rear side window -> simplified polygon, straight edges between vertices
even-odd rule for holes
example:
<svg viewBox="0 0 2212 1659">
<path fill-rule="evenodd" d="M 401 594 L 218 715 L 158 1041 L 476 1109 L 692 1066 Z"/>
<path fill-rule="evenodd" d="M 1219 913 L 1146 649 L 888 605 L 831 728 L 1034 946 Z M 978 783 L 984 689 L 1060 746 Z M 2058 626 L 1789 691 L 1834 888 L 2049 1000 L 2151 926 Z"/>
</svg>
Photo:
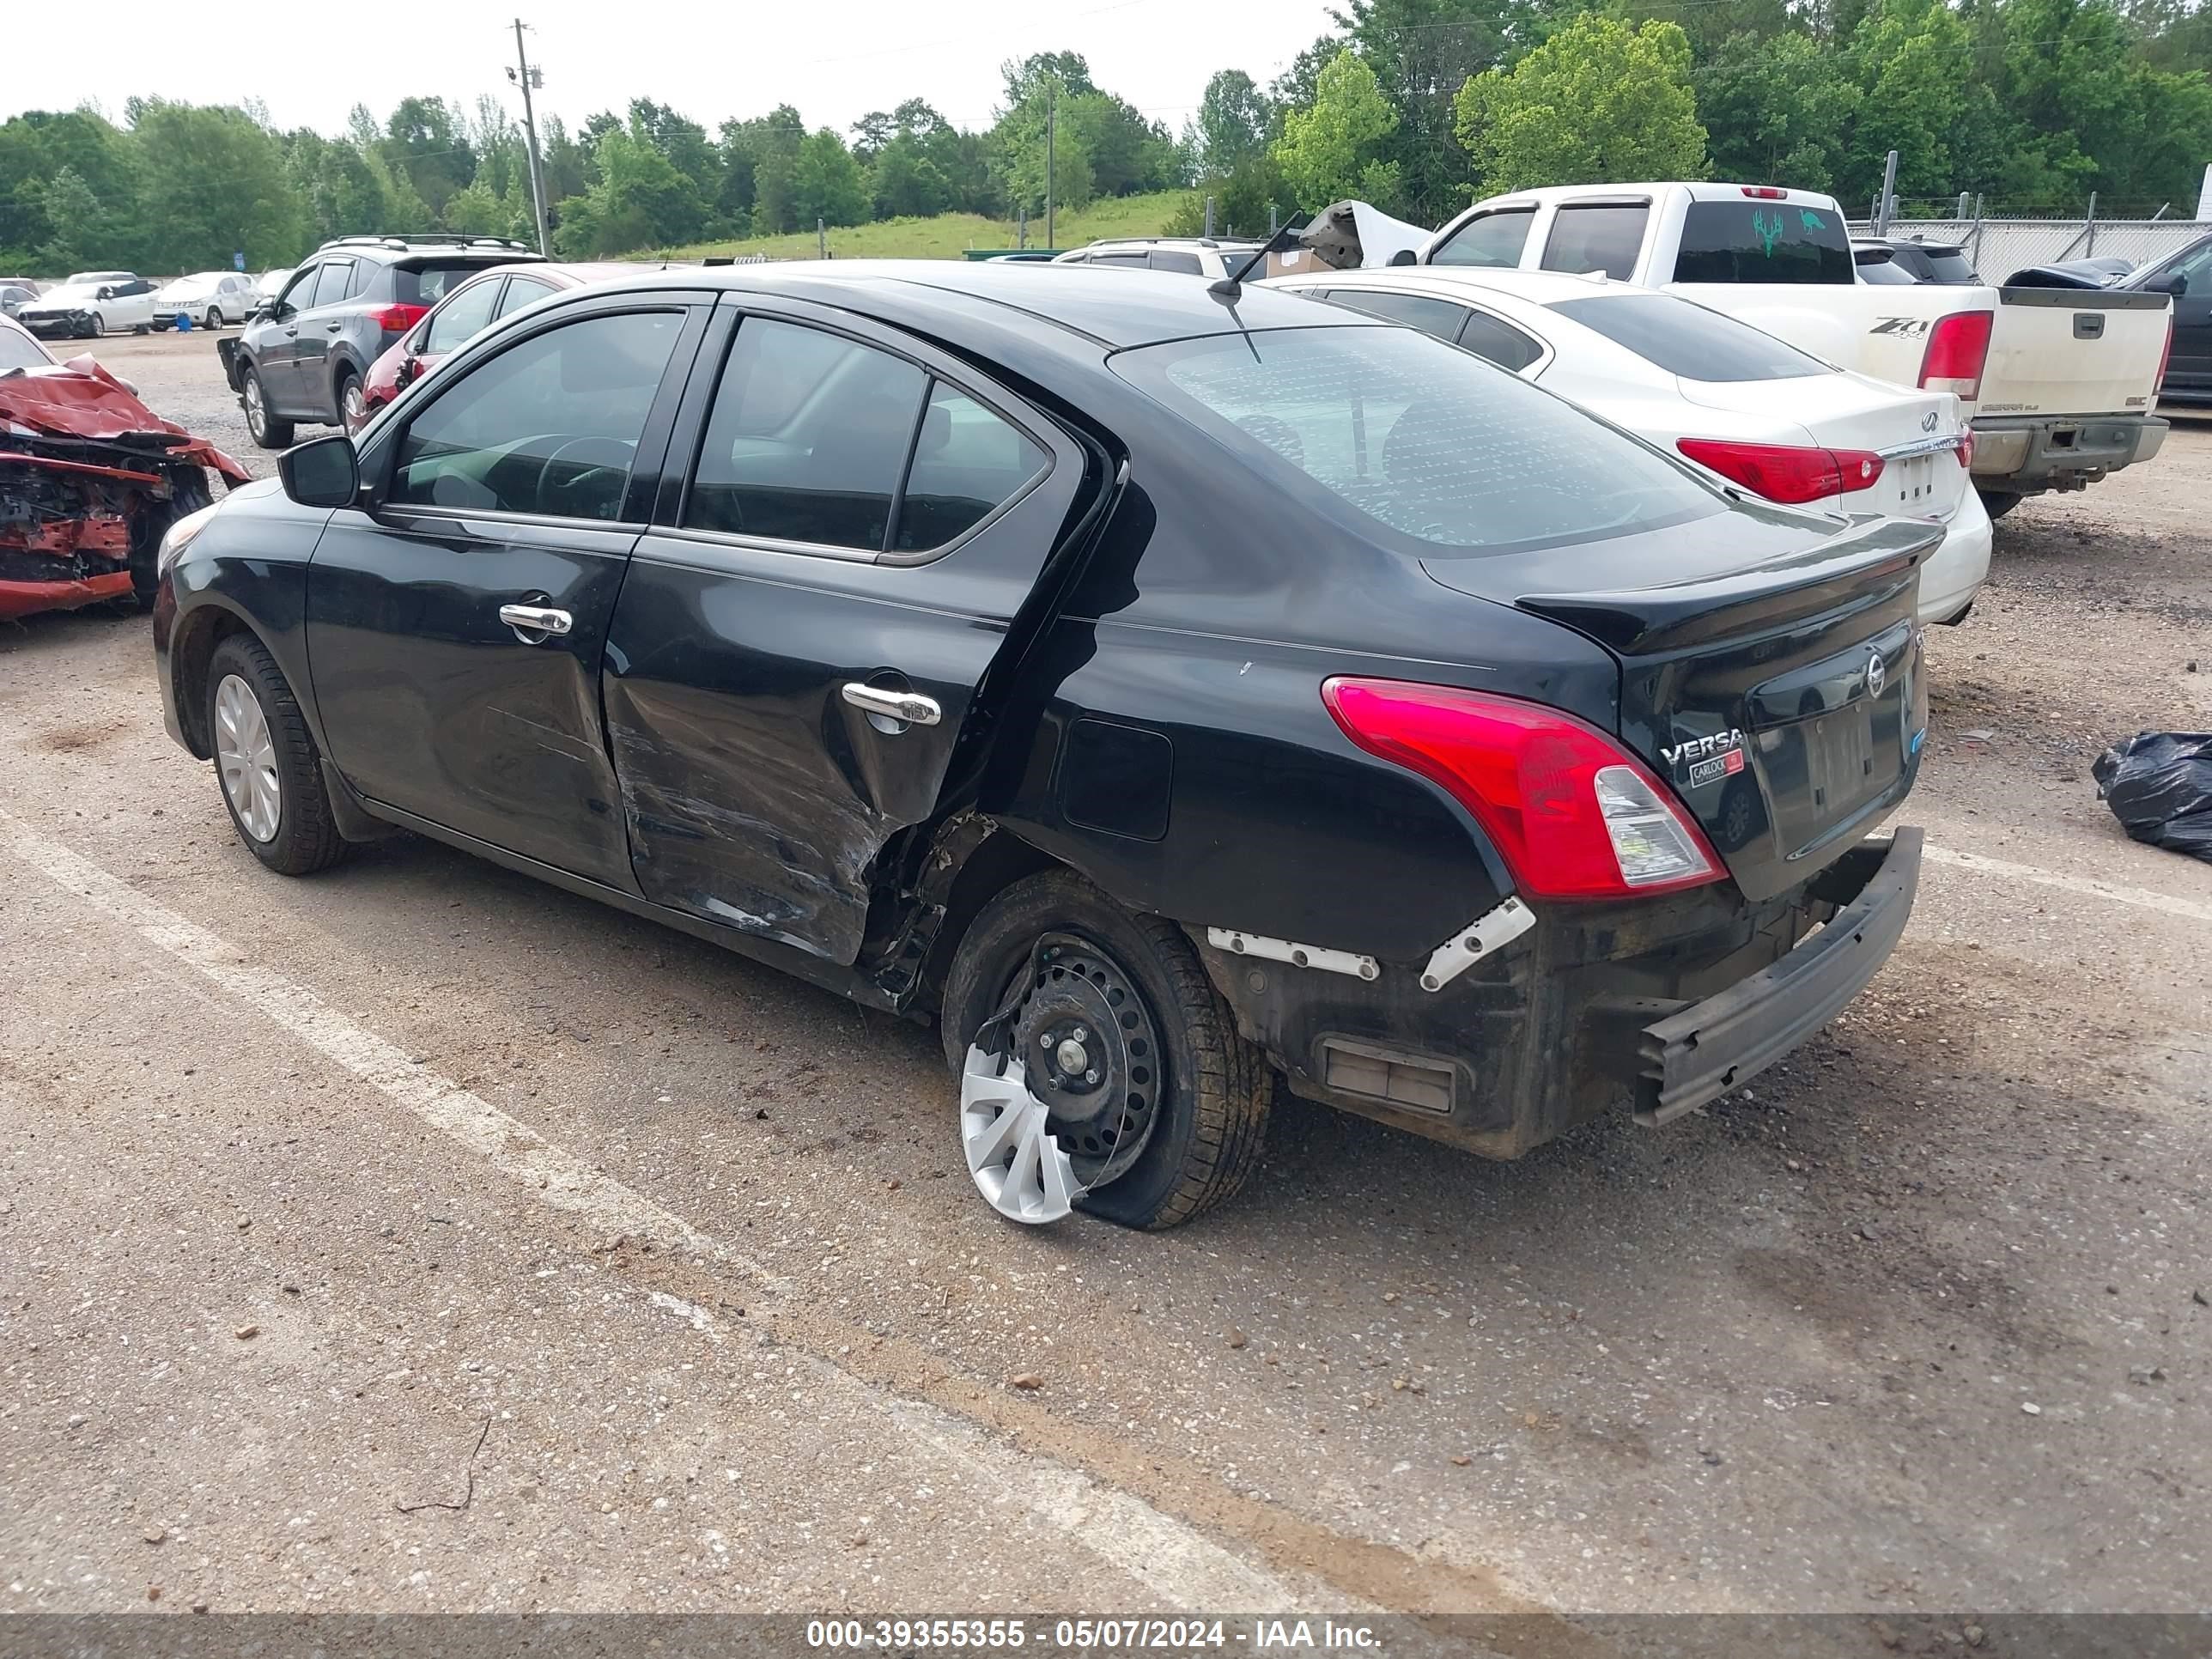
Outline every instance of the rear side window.
<svg viewBox="0 0 2212 1659">
<path fill-rule="evenodd" d="M 608 521 L 619 518 L 638 442 L 682 325 L 680 313 L 600 314 L 533 334 L 473 366 L 410 420 L 400 447 L 392 495 L 395 502 Z"/>
<path fill-rule="evenodd" d="M 1560 206 L 1555 214 L 1541 263 L 1545 270 L 1577 274 L 1601 272 L 1613 280 L 1626 280 L 1633 271 L 1650 214 L 1647 204 L 1565 204 Z"/>
<path fill-rule="evenodd" d="M 555 292 L 551 284 L 518 276 L 510 278 L 495 314 L 495 319 L 502 318 Z"/>
<path fill-rule="evenodd" d="M 431 319 L 422 350 L 441 355 L 452 351 L 477 333 L 492 320 L 494 304 L 501 290 L 501 280 L 495 277 L 460 289 Z"/>
<path fill-rule="evenodd" d="M 1111 267 L 1130 269 L 1142 269 L 1149 267 L 1149 255 L 1141 252 L 1124 252 L 1093 254 L 1088 263 Z"/>
<path fill-rule="evenodd" d="M 1175 250 L 1154 250 L 1150 256 L 1151 269 L 1183 274 L 1201 275 L 1201 264 L 1197 255 L 1188 252 Z"/>
<path fill-rule="evenodd" d="M 488 261 L 480 261 L 443 263 L 433 261 L 391 268 L 392 300 L 400 303 L 434 306 L 470 277 L 487 268 Z"/>
<path fill-rule="evenodd" d="M 1450 301 L 1430 296 L 1392 291 L 1345 289 L 1327 291 L 1324 296 L 1338 305 L 1370 315 L 1413 326 L 1442 341 L 1456 342 L 1468 315 L 1467 308 Z"/>
<path fill-rule="evenodd" d="M 956 388 L 933 381 L 898 513 L 893 545 L 897 551 L 920 551 L 940 546 L 963 534 L 1044 470 L 1046 453 L 1018 429 Z"/>
<path fill-rule="evenodd" d="M 1532 337 L 1484 312 L 1471 309 L 1458 342 L 1462 347 L 1515 374 L 1538 360 L 1543 354 L 1543 346 Z"/>
<path fill-rule="evenodd" d="M 1699 381 L 1738 382 L 1808 377 L 1832 373 L 1827 366 L 1771 335 L 1692 302 L 1662 294 L 1632 292 L 1554 302 L 1549 308 L 1601 334 L 1666 372 Z"/>
<path fill-rule="evenodd" d="M 1115 371 L 1281 482 L 1285 494 L 1354 528 L 1432 556 L 1442 549 L 1486 552 L 1605 539 L 1720 512 L 1720 501 L 1661 456 L 1535 386 L 1410 330 L 1343 326 L 1215 336 L 1118 353 L 1109 362 Z"/>
<path fill-rule="evenodd" d="M 306 306 L 318 307 L 340 303 L 346 296 L 354 270 L 354 262 L 348 259 L 333 259 L 325 262 L 322 265 L 311 298 L 305 301 Z"/>
<path fill-rule="evenodd" d="M 1915 281 L 1913 275 L 1893 258 L 1887 256 L 1874 258 L 1858 256 L 1856 261 L 1858 277 L 1861 282 L 1871 285 L 1912 285 Z"/>
<path fill-rule="evenodd" d="M 1694 202 L 1687 207 L 1674 277 L 1675 282 L 1710 283 L 1852 283 L 1854 266 L 1846 230 L 1839 215 L 1828 210 L 1754 198 Z"/>
<path fill-rule="evenodd" d="M 683 522 L 690 528 L 878 552 L 885 548 L 892 507 L 914 441 L 928 377 L 918 367 L 878 350 L 822 331 L 751 316 L 740 325 L 714 397 Z"/>
<path fill-rule="evenodd" d="M 1534 218 L 1534 207 L 1501 210 L 1472 220 L 1432 254 L 1428 263 L 1512 269 L 1519 264 Z"/>
</svg>

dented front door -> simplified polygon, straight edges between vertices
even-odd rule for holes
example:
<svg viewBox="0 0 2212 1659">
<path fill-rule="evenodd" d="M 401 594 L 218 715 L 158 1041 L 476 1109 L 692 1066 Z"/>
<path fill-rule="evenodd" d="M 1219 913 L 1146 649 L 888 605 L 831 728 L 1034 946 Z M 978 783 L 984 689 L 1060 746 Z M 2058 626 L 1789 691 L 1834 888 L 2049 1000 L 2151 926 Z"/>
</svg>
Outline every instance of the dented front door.
<svg viewBox="0 0 2212 1659">
<path fill-rule="evenodd" d="M 743 319 L 723 318 L 702 356 L 722 361 L 716 388 L 687 391 L 698 462 L 635 550 L 608 639 L 603 698 L 639 888 L 655 901 L 842 963 L 858 957 L 868 919 L 871 866 L 891 835 L 932 815 L 982 682 L 1044 565 L 1083 471 L 1080 453 L 1048 422 L 924 346 L 802 304 L 746 298 Z"/>
</svg>

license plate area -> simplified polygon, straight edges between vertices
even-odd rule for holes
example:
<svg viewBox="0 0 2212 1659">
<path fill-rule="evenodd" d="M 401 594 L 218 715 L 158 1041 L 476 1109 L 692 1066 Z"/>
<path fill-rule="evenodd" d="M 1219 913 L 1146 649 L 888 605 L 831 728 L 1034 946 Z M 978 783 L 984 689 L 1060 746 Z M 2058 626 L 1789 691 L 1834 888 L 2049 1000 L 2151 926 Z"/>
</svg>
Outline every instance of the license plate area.
<svg viewBox="0 0 2212 1659">
<path fill-rule="evenodd" d="M 1779 846 L 1785 859 L 1816 845 L 1890 790 L 1910 765 L 1917 659 L 1913 630 L 1902 623 L 1863 646 L 1756 689 L 1750 698 L 1754 722 L 1753 738 Z"/>
<path fill-rule="evenodd" d="M 1877 489 L 1887 496 L 1883 509 L 1903 515 L 1916 516 L 1933 511 L 1936 507 L 1936 467 L 1938 460 L 1956 469 L 1957 464 L 1952 454 L 1911 456 L 1890 463 L 1885 469 Z"/>
</svg>

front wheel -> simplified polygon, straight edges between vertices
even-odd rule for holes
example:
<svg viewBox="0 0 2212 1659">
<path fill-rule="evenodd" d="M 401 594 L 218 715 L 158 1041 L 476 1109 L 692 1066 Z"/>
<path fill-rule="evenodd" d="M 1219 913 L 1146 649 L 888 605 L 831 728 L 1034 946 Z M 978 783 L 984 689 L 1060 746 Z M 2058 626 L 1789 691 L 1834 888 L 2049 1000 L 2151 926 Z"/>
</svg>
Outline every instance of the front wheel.
<svg viewBox="0 0 2212 1659">
<path fill-rule="evenodd" d="M 210 307 L 204 320 L 204 326 L 210 331 L 218 331 L 225 325 L 225 319 L 219 307 Z"/>
<path fill-rule="evenodd" d="M 1236 1193 L 1258 1159 L 1273 1081 L 1262 1054 L 1242 1037 L 1186 935 L 1165 919 L 1127 913 L 1078 876 L 1057 871 L 1018 882 L 987 904 L 968 929 L 951 963 L 941 1015 L 945 1050 L 957 1074 L 966 1073 L 981 1028 L 1003 1012 L 994 1036 L 1007 1083 L 1018 1062 L 1023 1079 L 1003 1109 L 1043 1115 L 1045 1128 L 1070 1162 L 1085 1212 L 1132 1228 L 1166 1228 L 1193 1218 Z M 979 1188 L 1000 1212 L 1019 1218 L 1038 1196 L 1008 1191 L 1039 1159 L 1008 1144 L 1000 1167 L 972 1167 Z M 963 1135 L 991 1150 L 990 1123 L 969 1125 L 963 1108 Z"/>
<path fill-rule="evenodd" d="M 98 312 L 91 315 L 88 332 L 82 337 L 96 339 L 104 337 L 106 331 L 105 316 Z"/>
<path fill-rule="evenodd" d="M 301 876 L 327 867 L 343 858 L 349 846 L 337 830 L 316 746 L 288 683 L 266 648 L 250 635 L 234 634 L 219 643 L 211 658 L 207 678 L 208 726 L 215 763 L 227 806 L 240 838 L 265 866 L 282 873 Z"/>
<path fill-rule="evenodd" d="M 269 450 L 282 450 L 290 447 L 294 440 L 294 423 L 277 418 L 269 408 L 265 391 L 257 370 L 250 366 L 244 370 L 241 384 L 241 396 L 249 434 L 259 447 Z"/>
</svg>

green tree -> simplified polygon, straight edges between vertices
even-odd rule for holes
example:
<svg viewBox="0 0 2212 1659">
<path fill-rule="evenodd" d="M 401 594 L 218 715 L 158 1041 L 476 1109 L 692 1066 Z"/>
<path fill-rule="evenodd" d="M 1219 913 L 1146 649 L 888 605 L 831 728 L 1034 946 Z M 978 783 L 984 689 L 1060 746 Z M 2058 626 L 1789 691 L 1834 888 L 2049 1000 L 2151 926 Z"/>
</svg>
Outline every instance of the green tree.
<svg viewBox="0 0 2212 1659">
<path fill-rule="evenodd" d="M 678 241 L 695 232 L 704 214 L 696 187 L 653 146 L 625 128 L 617 127 L 602 135 L 595 155 L 599 180 L 582 194 L 562 204 L 562 223 L 554 238 L 558 250 L 570 258 L 596 258 Z"/>
<path fill-rule="evenodd" d="M 1194 162 L 1205 173 L 1226 176 L 1249 158 L 1264 154 L 1273 133 L 1275 115 L 1270 100 L 1248 74 L 1240 70 L 1223 70 L 1212 76 L 1206 86 L 1193 127 Z"/>
<path fill-rule="evenodd" d="M 229 268 L 234 253 L 242 250 L 252 267 L 295 257 L 304 246 L 307 216 L 275 137 L 238 108 L 185 105 L 155 100 L 134 105 L 133 137 L 140 149 L 145 176 L 140 264 L 156 271 Z"/>
<path fill-rule="evenodd" d="M 811 227 L 817 221 L 830 227 L 861 224 L 871 216 L 867 185 L 859 164 L 836 131 L 824 126 L 801 140 L 793 162 L 790 202 L 792 213 L 801 230 Z"/>
<path fill-rule="evenodd" d="M 1823 191 L 1836 191 L 1844 182 L 1847 151 L 1863 95 L 1838 56 L 1806 34 L 1793 33 L 1766 39 L 1745 32 L 1725 40 L 1712 59 L 1692 71 L 1697 112 L 1708 129 L 1714 177 L 1737 181 L 1776 184 Z"/>
<path fill-rule="evenodd" d="M 104 263 L 100 256 L 110 252 L 102 228 L 105 216 L 100 202 L 86 180 L 73 167 L 64 163 L 40 191 L 39 222 L 48 228 L 48 238 L 37 248 L 36 261 L 57 275 Z"/>
<path fill-rule="evenodd" d="M 2007 118 L 1990 85 L 1976 73 L 1974 45 L 1966 22 L 1942 0 L 1880 0 L 1858 25 L 1845 58 L 1864 94 L 1863 108 L 1881 117 L 1860 121 L 1848 150 L 1847 171 L 1839 192 L 1852 205 L 1870 201 L 1882 180 L 1887 150 L 1899 151 L 1898 191 L 1900 197 L 1941 198 L 1997 178 L 2012 154 L 2014 188 L 2033 179 L 2033 189 L 2048 190 L 2049 152 L 2018 153 L 2019 125 Z"/>
<path fill-rule="evenodd" d="M 877 152 L 869 172 L 869 187 L 876 217 L 934 215 L 946 210 L 952 205 L 952 186 L 927 150 L 923 141 L 909 133 L 897 132 L 888 137 Z"/>
<path fill-rule="evenodd" d="M 1299 206 L 1313 210 L 1345 198 L 1363 197 L 1380 206 L 1396 206 L 1400 181 L 1396 163 L 1378 160 L 1379 149 L 1398 125 L 1398 116 L 1382 94 L 1373 70 L 1347 46 L 1320 71 L 1311 106 L 1285 114 L 1282 135 L 1273 148 L 1273 157 Z"/>
<path fill-rule="evenodd" d="M 476 170 L 476 154 L 466 136 L 466 117 L 439 98 L 409 97 L 402 100 L 387 119 L 380 151 L 394 173 L 404 173 L 416 193 L 434 214 L 441 210 L 447 198 L 471 181 Z"/>
<path fill-rule="evenodd" d="M 1493 69 L 1469 80 L 1454 100 L 1456 130 L 1475 167 L 1479 194 L 1536 185 L 1646 179 L 1698 179 L 1705 176 L 1707 132 L 1697 118 L 1688 40 L 1678 25 L 1654 21 L 1638 26 L 1590 12 L 1577 17 L 1510 70 Z"/>
<path fill-rule="evenodd" d="M 1064 54 L 1037 54 L 1023 65 L 1007 64 L 1006 71 L 1009 90 L 1019 86 L 1027 88 L 1021 100 L 1005 109 L 989 135 L 992 175 L 1008 209 L 1036 216 L 1044 210 L 1048 179 L 1055 207 L 1073 210 L 1087 204 L 1094 192 L 1093 175 L 1082 121 L 1068 118 L 1070 108 L 1081 98 L 1094 93 L 1079 56 Z M 1029 74 L 1028 66 L 1070 63 L 1079 71 L 1079 82 L 1058 80 L 1056 69 L 1048 66 Z"/>
<path fill-rule="evenodd" d="M 301 198 L 307 242 L 313 244 L 345 234 L 372 234 L 392 228 L 385 173 L 349 140 L 330 140 L 304 128 L 290 135 L 286 169 Z"/>
<path fill-rule="evenodd" d="M 806 130 L 797 109 L 782 104 L 768 115 L 743 121 L 725 121 L 719 131 L 725 173 L 720 204 L 726 222 L 749 221 L 754 234 L 781 234 L 799 228 L 793 207 L 792 187 L 796 155 Z"/>
</svg>

